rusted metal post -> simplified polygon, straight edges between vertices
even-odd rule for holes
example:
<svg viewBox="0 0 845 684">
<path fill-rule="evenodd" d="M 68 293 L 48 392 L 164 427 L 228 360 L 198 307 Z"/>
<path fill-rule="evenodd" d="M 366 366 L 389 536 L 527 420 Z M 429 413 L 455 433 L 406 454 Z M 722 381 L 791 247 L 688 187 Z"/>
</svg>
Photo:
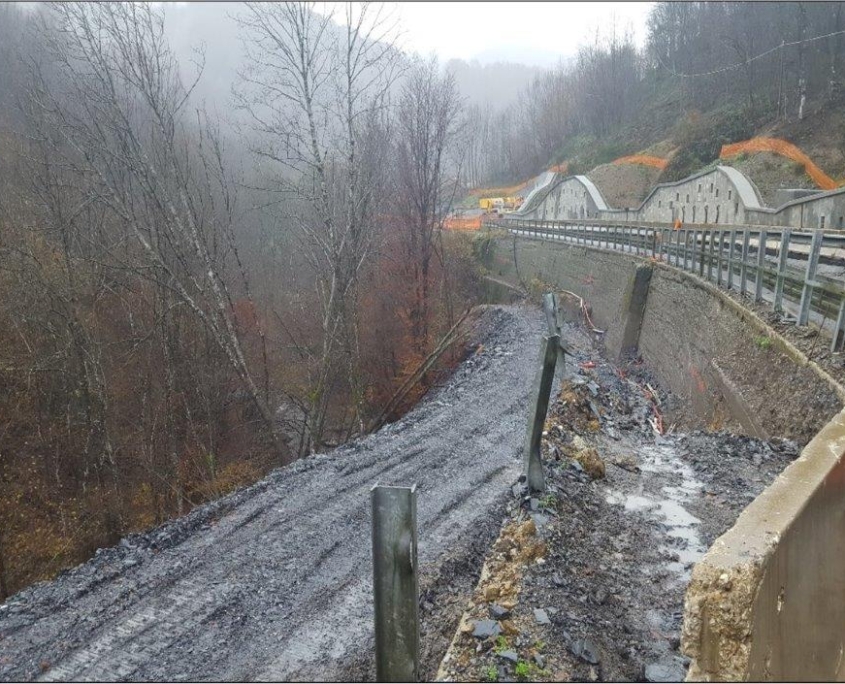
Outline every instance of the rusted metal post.
<svg viewBox="0 0 845 684">
<path fill-rule="evenodd" d="M 524 473 L 529 490 L 533 492 L 541 492 L 545 490 L 545 482 L 540 451 L 542 433 L 547 411 L 554 377 L 557 354 L 560 339 L 558 335 L 551 335 L 543 338 L 541 346 L 533 392 L 529 407 L 528 423 L 524 448 Z"/>
<path fill-rule="evenodd" d="M 419 605 L 416 509 L 416 487 L 393 487 L 376 485 L 371 489 L 373 570 L 376 675 L 379 682 L 417 682 L 419 673 Z"/>
</svg>

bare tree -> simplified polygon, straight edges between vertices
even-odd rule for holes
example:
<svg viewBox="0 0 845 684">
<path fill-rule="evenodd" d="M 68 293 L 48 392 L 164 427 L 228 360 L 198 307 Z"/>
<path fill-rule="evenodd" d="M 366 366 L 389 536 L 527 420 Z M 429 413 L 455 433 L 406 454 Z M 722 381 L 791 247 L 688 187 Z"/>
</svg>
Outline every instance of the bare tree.
<svg viewBox="0 0 845 684">
<path fill-rule="evenodd" d="M 413 337 L 420 351 L 425 348 L 428 335 L 431 261 L 435 251 L 435 232 L 446 216 L 453 200 L 458 173 L 458 167 L 447 168 L 447 154 L 456 141 L 461 113 L 461 101 L 454 78 L 450 73 L 441 74 L 436 59 L 425 62 L 417 62 L 410 71 L 404 84 L 398 108 L 397 137 L 397 173 L 399 213 L 402 217 L 402 234 L 413 286 L 413 296 L 409 316 Z"/>
<path fill-rule="evenodd" d="M 373 162 L 379 155 L 366 152 L 364 137 L 372 122 L 387 105 L 387 97 L 399 70 L 399 55 L 393 46 L 394 27 L 382 5 L 346 3 L 342 29 L 333 24 L 334 14 L 319 14 L 314 3 L 249 3 L 239 20 L 246 33 L 244 40 L 249 66 L 242 75 L 241 104 L 250 116 L 259 141 L 255 151 L 260 160 L 270 162 L 278 169 L 273 190 L 288 200 L 282 205 L 288 224 L 296 230 L 315 275 L 319 297 L 322 339 L 320 349 L 312 354 L 316 369 L 311 381 L 308 421 L 312 449 L 319 448 L 325 430 L 331 391 L 339 370 L 338 357 L 349 385 L 357 423 L 363 430 L 364 392 L 360 368 L 359 329 L 356 315 L 360 272 L 371 251 L 373 234 L 374 178 Z"/>
<path fill-rule="evenodd" d="M 65 4 L 54 6 L 60 29 L 46 33 L 53 57 L 63 79 L 51 82 L 40 73 L 34 108 L 57 131 L 74 155 L 66 160 L 76 174 L 90 183 L 83 203 L 101 205 L 136 241 L 145 264 L 135 270 L 157 283 L 173 300 L 186 307 L 206 328 L 255 405 L 281 458 L 286 453 L 271 411 L 249 368 L 234 322 L 232 296 L 227 279 L 227 262 L 232 256 L 233 199 L 223 170 L 220 140 L 203 116 L 196 124 L 201 138 L 194 138 L 188 126 L 190 87 L 184 87 L 164 36 L 162 18 L 149 5 L 108 3 L 98 4 Z M 116 241 L 112 255 L 119 259 L 122 242 Z"/>
</svg>

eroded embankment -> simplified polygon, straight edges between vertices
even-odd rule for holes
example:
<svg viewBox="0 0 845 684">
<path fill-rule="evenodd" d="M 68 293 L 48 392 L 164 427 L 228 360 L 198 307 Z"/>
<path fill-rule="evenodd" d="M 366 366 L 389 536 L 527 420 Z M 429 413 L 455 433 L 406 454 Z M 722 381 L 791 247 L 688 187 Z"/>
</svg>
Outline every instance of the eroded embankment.
<svg viewBox="0 0 845 684">
<path fill-rule="evenodd" d="M 579 327 L 566 326 L 565 338 L 570 350 L 562 384 L 548 417 L 543 448 L 548 487 L 547 494 L 533 498 L 515 487 L 501 536 L 486 560 L 487 571 L 475 592 L 440 675 L 445 679 L 475 680 L 677 681 L 685 676 L 688 663 L 679 650 L 684 597 L 692 567 L 714 540 L 734 523 L 738 514 L 798 454 L 796 444 L 779 440 L 767 442 L 724 432 L 679 433 L 670 425 L 661 426 L 662 410 L 672 398 L 662 390 L 644 363 L 609 363 Z"/>
</svg>

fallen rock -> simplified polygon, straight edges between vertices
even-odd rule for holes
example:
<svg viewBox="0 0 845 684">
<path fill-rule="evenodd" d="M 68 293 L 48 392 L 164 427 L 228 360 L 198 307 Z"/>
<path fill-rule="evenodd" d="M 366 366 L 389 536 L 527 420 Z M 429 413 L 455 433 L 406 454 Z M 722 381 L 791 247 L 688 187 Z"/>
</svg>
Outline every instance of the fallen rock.
<svg viewBox="0 0 845 684">
<path fill-rule="evenodd" d="M 534 609 L 533 613 L 536 621 L 539 624 L 550 624 L 550 620 L 545 610 L 541 609 Z"/>
<path fill-rule="evenodd" d="M 471 636 L 481 639 L 484 639 L 498 636 L 501 631 L 500 625 L 494 620 L 479 620 L 474 623 L 474 629 Z"/>
<path fill-rule="evenodd" d="M 502 620 L 508 618 L 511 614 L 510 610 L 496 603 L 494 603 L 489 606 L 489 612 L 491 617 L 496 620 Z"/>
<path fill-rule="evenodd" d="M 681 663 L 673 660 L 665 660 L 648 664 L 645 668 L 645 677 L 648 682 L 679 682 L 684 680 L 686 673 Z"/>
<path fill-rule="evenodd" d="M 597 665 L 600 661 L 598 649 L 595 644 L 588 638 L 575 640 L 571 648 L 574 655 L 580 658 L 587 663 L 593 665 Z"/>
<path fill-rule="evenodd" d="M 519 659 L 517 652 L 513 650 L 506 650 L 498 653 L 499 657 L 512 662 L 517 663 Z"/>
</svg>

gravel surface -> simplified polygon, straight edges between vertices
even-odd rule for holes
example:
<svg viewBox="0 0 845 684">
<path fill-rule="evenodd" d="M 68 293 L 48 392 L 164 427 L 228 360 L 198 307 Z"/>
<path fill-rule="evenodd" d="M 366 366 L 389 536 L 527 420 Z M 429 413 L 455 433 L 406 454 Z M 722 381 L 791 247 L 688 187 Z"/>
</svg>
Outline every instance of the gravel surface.
<svg viewBox="0 0 845 684">
<path fill-rule="evenodd" d="M 147 533 L 133 535 L 49 583 L 33 586 L 0 605 L 0 680 L 312 680 L 372 677 L 372 610 L 369 490 L 375 484 L 419 484 L 418 512 L 423 612 L 423 653 L 435 669 L 454 631 L 466 598 L 475 584 L 483 557 L 500 527 L 507 492 L 519 473 L 518 455 L 524 435 L 527 401 L 543 325 L 540 313 L 534 308 L 490 307 L 480 316 L 473 339 L 480 345 L 448 381 L 401 420 L 364 439 L 272 473 L 260 482 Z"/>
</svg>

